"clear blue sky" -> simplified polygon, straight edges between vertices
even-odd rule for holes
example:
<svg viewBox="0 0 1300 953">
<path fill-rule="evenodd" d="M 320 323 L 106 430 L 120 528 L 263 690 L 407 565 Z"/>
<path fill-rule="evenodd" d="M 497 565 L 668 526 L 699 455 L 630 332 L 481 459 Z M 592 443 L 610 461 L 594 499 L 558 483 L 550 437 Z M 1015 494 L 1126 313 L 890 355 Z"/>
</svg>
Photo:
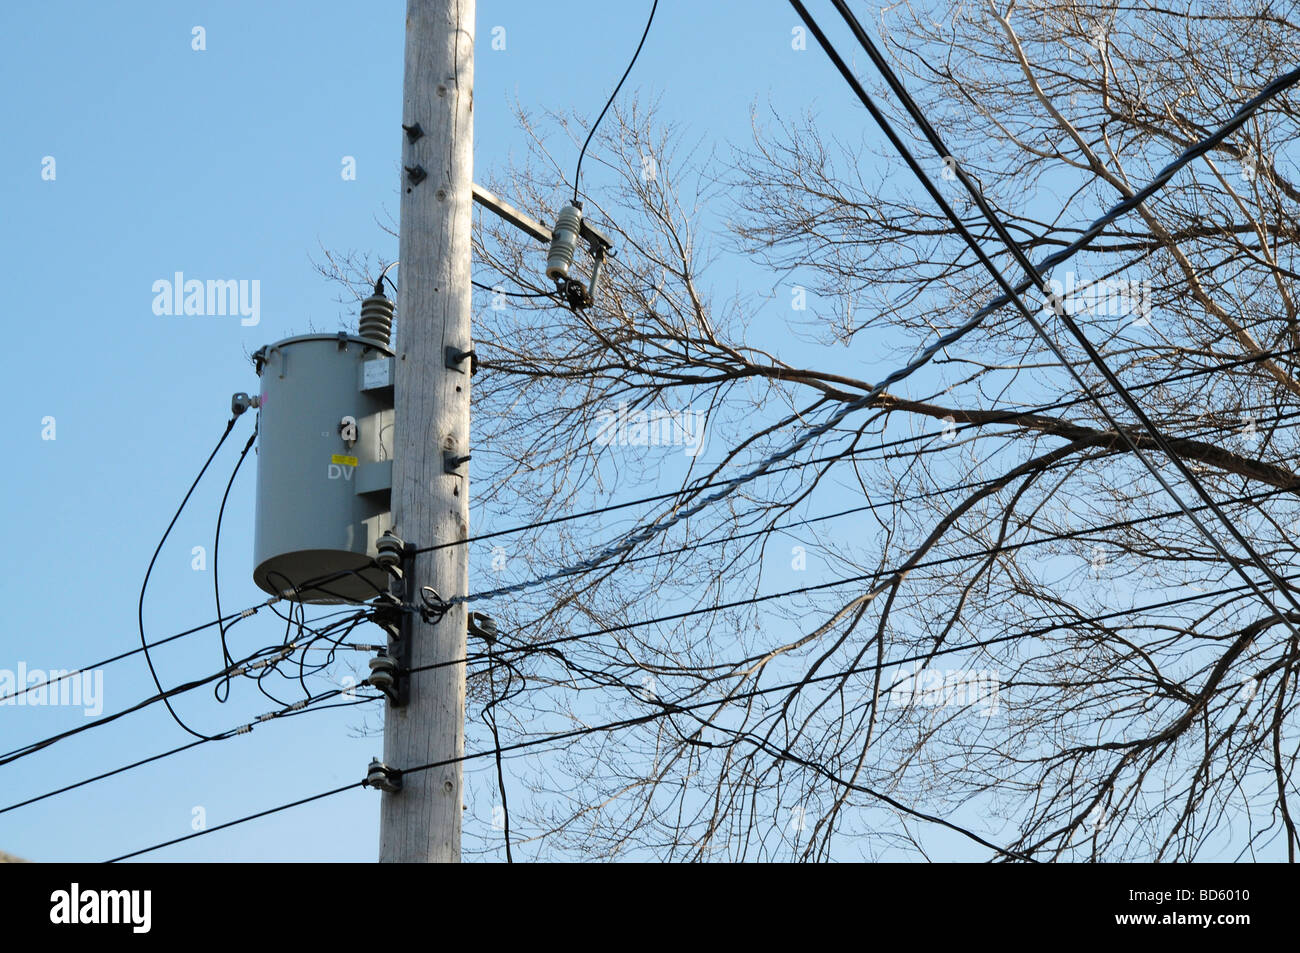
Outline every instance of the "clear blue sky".
<svg viewBox="0 0 1300 953">
<path fill-rule="evenodd" d="M 330 331 L 346 314 L 310 262 L 322 246 L 395 258 L 397 245 L 373 220 L 396 210 L 404 3 L 6 3 L 0 9 L 3 214 L 0 257 L 6 264 L 12 461 L 2 504 L 7 535 L 0 668 L 75 667 L 137 646 L 136 599 L 147 561 L 167 521 L 226 421 L 231 392 L 256 390 L 247 352 L 310 325 Z M 378 708 L 322 712 L 274 724 L 0 816 L 0 849 L 38 860 L 96 860 L 190 832 L 195 807 L 203 808 L 208 826 L 360 778 L 382 742 L 358 732 L 379 727 Z M 794 15 L 784 3 L 662 1 L 654 32 L 625 90 L 661 93 L 663 114 L 718 147 L 747 140 L 752 103 L 794 110 L 813 104 L 843 131 L 859 129 L 863 115 L 817 49 L 791 50 Z M 477 170 L 490 170 L 523 144 L 510 112 L 512 102 L 596 115 L 642 30 L 649 3 L 480 2 L 475 98 Z M 377 794 L 358 791 L 166 849 L 151 860 L 373 860 L 377 852 Z M 151 639 L 212 619 L 211 538 L 220 493 L 252 420 L 240 425 L 176 529 L 155 570 L 145 617 Z M 188 741 L 158 705 L 0 769 L 0 802 L 8 803 Z M 258 279 L 261 323 L 245 328 L 237 317 L 155 316 L 152 284 L 179 271 L 189 277 Z M 252 466 L 233 491 L 222 539 L 223 606 L 245 607 L 265 598 L 251 583 Z M 272 707 L 245 684 L 225 706 L 203 689 L 180 698 L 177 709 L 201 731 L 227 730 Z M 0 748 L 11 748 L 82 723 L 80 712 L 64 708 L 0 707 Z M 162 682 L 173 685 L 220 668 L 219 646 L 210 631 L 156 652 Z M 155 691 L 141 656 L 104 670 L 104 712 L 116 712 Z M 265 612 L 236 629 L 231 641 L 244 651 L 278 639 L 277 621 Z M 490 780 L 485 762 L 470 776 L 471 823 L 485 824 Z M 209 547 L 208 570 L 192 570 L 192 547 Z M 506 50 L 491 50 L 492 26 L 506 27 Z M 340 177 L 344 156 L 356 157 L 356 181 Z M 206 50 L 192 50 L 193 27 L 204 27 Z M 41 439 L 46 417 L 55 418 L 55 440 Z M 45 156 L 54 158 L 55 179 L 41 177 Z"/>
</svg>

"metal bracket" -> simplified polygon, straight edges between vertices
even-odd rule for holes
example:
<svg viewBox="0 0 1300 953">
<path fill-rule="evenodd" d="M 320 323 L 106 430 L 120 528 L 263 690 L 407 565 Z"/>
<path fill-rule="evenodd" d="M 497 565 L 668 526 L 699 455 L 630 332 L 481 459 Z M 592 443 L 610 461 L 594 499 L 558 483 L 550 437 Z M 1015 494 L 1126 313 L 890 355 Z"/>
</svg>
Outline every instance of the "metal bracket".
<svg viewBox="0 0 1300 953">
<path fill-rule="evenodd" d="M 425 170 L 421 165 L 417 165 L 404 167 L 404 171 L 407 173 L 408 181 L 413 185 L 417 185 L 429 176 Z"/>
<path fill-rule="evenodd" d="M 497 637 L 497 627 L 494 618 L 485 612 L 477 611 L 467 613 L 467 633 L 483 639 L 490 644 L 495 644 Z"/>
<path fill-rule="evenodd" d="M 346 331 L 339 331 L 337 334 L 337 339 L 338 349 L 341 351 L 347 351 L 349 333 Z"/>
<path fill-rule="evenodd" d="M 412 613 L 406 608 L 414 603 L 415 596 L 413 576 L 409 570 L 414 559 L 416 546 L 407 542 L 402 549 L 402 563 L 404 570 L 401 577 L 394 576 L 390 581 L 390 590 L 387 597 L 377 602 L 371 619 L 388 633 L 387 653 L 396 664 L 393 692 L 389 697 L 389 704 L 395 708 L 405 707 L 409 703 L 412 630 L 411 625 Z"/>
<path fill-rule="evenodd" d="M 410 125 L 402 124 L 403 129 L 409 142 L 414 143 L 424 136 L 424 132 L 418 121 Z"/>
<path fill-rule="evenodd" d="M 613 243 L 604 233 L 589 223 L 585 215 L 580 222 L 579 231 L 581 237 L 586 240 L 593 255 L 600 254 L 602 258 L 604 253 L 613 251 Z"/>
<path fill-rule="evenodd" d="M 449 451 L 445 450 L 443 455 L 444 459 L 444 472 L 452 475 L 461 476 L 462 474 L 458 472 L 460 467 L 471 459 L 471 455 L 458 455 L 453 451 Z"/>
<path fill-rule="evenodd" d="M 476 353 L 472 348 L 468 350 L 462 350 L 453 345 L 447 345 L 445 349 L 444 362 L 446 368 L 464 373 L 462 363 L 468 358 L 470 362 L 470 372 L 471 376 L 478 370 L 478 361 Z"/>
</svg>

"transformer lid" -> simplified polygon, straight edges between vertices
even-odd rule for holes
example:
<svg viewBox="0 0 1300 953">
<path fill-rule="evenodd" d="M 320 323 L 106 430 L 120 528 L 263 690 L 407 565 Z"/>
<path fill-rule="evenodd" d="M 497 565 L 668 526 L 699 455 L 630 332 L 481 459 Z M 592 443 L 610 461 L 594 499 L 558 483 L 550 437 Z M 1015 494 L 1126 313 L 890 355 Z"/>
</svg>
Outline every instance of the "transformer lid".
<svg viewBox="0 0 1300 953">
<path fill-rule="evenodd" d="M 292 336 L 262 347 L 252 354 L 252 358 L 259 377 L 270 352 L 294 344 L 313 341 L 336 342 L 342 344 L 356 344 L 375 351 L 388 357 L 394 357 L 396 352 L 390 347 L 382 344 L 371 338 L 362 337 L 348 332 L 338 332 L 333 334 L 317 333 Z"/>
</svg>

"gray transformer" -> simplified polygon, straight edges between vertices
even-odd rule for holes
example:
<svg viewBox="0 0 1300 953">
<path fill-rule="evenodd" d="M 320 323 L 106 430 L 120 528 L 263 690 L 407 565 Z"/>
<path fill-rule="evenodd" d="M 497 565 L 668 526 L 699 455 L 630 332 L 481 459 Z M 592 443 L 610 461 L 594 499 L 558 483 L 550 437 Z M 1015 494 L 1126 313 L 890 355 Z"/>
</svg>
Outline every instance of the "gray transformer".
<svg viewBox="0 0 1300 953">
<path fill-rule="evenodd" d="M 261 382 L 258 409 L 257 481 L 253 578 L 263 591 L 302 602 L 320 604 L 368 600 L 387 589 L 387 574 L 372 564 L 377 540 L 391 525 L 391 493 L 394 431 L 393 350 L 375 339 L 342 333 L 295 336 L 260 349 L 253 357 Z M 320 587 L 293 591 L 312 581 Z"/>
</svg>

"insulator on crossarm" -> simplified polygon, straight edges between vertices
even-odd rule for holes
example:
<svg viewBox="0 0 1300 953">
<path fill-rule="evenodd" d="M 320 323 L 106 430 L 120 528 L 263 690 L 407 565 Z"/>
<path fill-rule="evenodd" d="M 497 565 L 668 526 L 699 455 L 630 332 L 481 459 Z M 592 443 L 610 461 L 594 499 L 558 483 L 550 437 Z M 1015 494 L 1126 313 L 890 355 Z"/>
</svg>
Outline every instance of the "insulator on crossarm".
<svg viewBox="0 0 1300 953">
<path fill-rule="evenodd" d="M 565 280 L 572 265 L 581 229 L 582 215 L 580 207 L 569 204 L 559 213 L 552 235 L 546 270 L 547 277 L 557 282 Z"/>
</svg>

